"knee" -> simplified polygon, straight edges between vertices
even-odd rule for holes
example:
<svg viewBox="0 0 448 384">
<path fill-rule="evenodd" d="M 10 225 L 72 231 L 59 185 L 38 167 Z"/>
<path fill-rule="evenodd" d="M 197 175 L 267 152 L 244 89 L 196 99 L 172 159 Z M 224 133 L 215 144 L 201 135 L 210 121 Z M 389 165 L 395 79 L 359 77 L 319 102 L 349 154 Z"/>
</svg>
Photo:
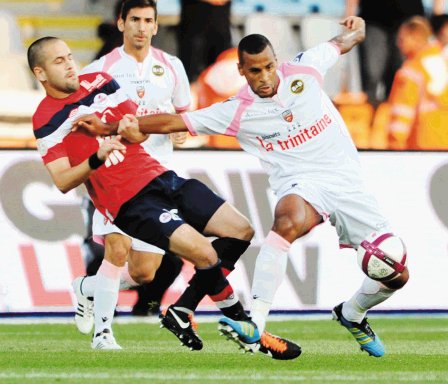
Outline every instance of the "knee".
<svg viewBox="0 0 448 384">
<path fill-rule="evenodd" d="M 193 262 L 196 267 L 203 268 L 207 268 L 212 266 L 216 264 L 218 260 L 217 254 L 212 245 L 207 240 L 207 244 L 198 245 L 198 244 L 193 247 L 190 254 L 193 258 Z"/>
<path fill-rule="evenodd" d="M 250 223 L 245 217 L 242 217 L 238 219 L 240 220 L 234 221 L 232 222 L 232 226 L 231 230 L 226 233 L 222 236 L 220 237 L 231 237 L 236 238 L 240 240 L 249 241 L 253 238 L 255 232 Z"/>
<path fill-rule="evenodd" d="M 162 255 L 153 253 L 148 253 L 136 252 L 132 249 L 129 259 L 128 267 L 129 273 L 133 280 L 140 284 L 150 283 L 154 280 L 156 273 L 160 266 L 162 261 Z"/>
<path fill-rule="evenodd" d="M 409 278 L 409 272 L 407 267 L 405 267 L 405 268 L 402 273 L 401 273 L 395 278 L 391 280 L 382 283 L 386 286 L 386 287 L 392 289 L 397 290 L 402 288 L 408 282 Z"/>
<path fill-rule="evenodd" d="M 290 242 L 292 242 L 303 235 L 305 232 L 303 228 L 303 223 L 304 219 L 301 215 L 297 215 L 291 216 L 283 215 L 276 218 L 274 222 L 273 230 L 281 236 Z"/>
<path fill-rule="evenodd" d="M 238 229 L 237 234 L 238 235 L 234 237 L 240 239 L 238 240 L 250 241 L 253 237 L 255 233 L 254 229 L 253 228 L 247 220 L 244 220 L 244 221 L 240 227 Z"/>
<path fill-rule="evenodd" d="M 140 285 L 150 283 L 153 281 L 156 273 L 156 269 L 146 268 L 139 268 L 138 270 L 134 269 L 133 270 L 129 269 L 129 273 L 133 280 L 139 284 Z"/>
<path fill-rule="evenodd" d="M 123 241 L 121 240 L 117 240 L 112 242 L 108 242 L 106 238 L 105 257 L 106 259 L 116 265 L 121 266 L 125 264 L 127 260 L 130 247 L 125 237 L 123 237 Z"/>
</svg>

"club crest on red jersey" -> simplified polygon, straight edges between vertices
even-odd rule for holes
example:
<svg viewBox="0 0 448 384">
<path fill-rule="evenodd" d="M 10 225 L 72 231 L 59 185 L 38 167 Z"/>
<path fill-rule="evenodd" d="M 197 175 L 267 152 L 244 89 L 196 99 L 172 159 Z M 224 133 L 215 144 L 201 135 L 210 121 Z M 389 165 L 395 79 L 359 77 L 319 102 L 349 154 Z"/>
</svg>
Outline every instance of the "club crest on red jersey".
<svg viewBox="0 0 448 384">
<path fill-rule="evenodd" d="M 152 71 L 154 75 L 159 76 L 163 76 L 164 74 L 164 68 L 162 66 L 158 65 L 154 65 L 152 68 Z"/>
<path fill-rule="evenodd" d="M 293 121 L 293 117 L 294 118 L 292 113 L 291 110 L 288 109 L 283 112 L 282 111 L 282 115 L 283 119 L 289 123 Z"/>
<path fill-rule="evenodd" d="M 304 84 L 302 80 L 298 79 L 296 79 L 291 83 L 291 87 L 290 88 L 292 93 L 297 94 L 301 93 L 302 92 L 304 88 Z"/>
</svg>

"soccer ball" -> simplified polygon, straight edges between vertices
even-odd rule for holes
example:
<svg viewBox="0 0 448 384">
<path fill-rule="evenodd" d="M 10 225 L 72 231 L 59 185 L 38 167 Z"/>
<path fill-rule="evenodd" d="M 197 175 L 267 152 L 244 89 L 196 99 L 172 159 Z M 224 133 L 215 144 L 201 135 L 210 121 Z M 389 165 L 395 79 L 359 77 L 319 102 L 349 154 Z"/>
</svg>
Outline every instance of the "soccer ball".
<svg viewBox="0 0 448 384">
<path fill-rule="evenodd" d="M 365 274 L 372 279 L 379 281 L 387 281 L 391 280 L 402 273 L 407 263 L 407 255 L 406 248 L 401 238 L 396 236 L 391 233 L 372 233 L 368 238 L 361 243 L 357 251 L 358 258 L 358 263 Z"/>
</svg>

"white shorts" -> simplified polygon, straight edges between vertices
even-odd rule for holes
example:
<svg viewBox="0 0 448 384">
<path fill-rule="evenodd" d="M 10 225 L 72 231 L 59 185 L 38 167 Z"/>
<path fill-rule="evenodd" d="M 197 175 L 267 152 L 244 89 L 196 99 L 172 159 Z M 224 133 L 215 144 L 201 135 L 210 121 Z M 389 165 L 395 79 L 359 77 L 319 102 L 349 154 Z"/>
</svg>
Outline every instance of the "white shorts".
<svg viewBox="0 0 448 384">
<path fill-rule="evenodd" d="M 122 231 L 109 220 L 102 215 L 98 210 L 95 210 L 92 221 L 92 226 L 93 240 L 99 244 L 104 245 L 104 237 L 109 234 L 114 233 L 119 233 L 124 235 L 130 237 Z M 136 251 L 145 252 L 155 253 L 164 255 L 165 251 L 153 245 L 144 242 L 140 240 L 135 238 L 131 238 L 132 240 L 131 248 Z"/>
<path fill-rule="evenodd" d="M 378 204 L 373 195 L 366 191 L 365 187 L 360 182 L 356 180 L 339 184 L 333 184 L 321 181 L 299 180 L 290 179 L 289 181 L 284 183 L 281 188 L 277 191 L 276 195 L 279 200 L 283 197 L 289 194 L 295 194 L 300 196 L 312 205 L 316 210 L 325 220 L 329 219 L 331 224 L 335 227 L 339 238 L 340 247 L 353 247 L 357 249 L 360 243 L 369 235 L 373 232 L 382 231 L 392 232 L 390 226 L 387 220 L 380 212 Z"/>
</svg>

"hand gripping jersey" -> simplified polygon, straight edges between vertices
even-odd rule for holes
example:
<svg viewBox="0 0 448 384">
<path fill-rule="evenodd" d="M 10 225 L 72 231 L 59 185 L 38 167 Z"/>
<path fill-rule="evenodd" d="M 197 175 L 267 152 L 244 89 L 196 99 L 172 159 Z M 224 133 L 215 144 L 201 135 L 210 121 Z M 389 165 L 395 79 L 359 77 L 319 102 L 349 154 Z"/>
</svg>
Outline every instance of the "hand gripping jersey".
<svg viewBox="0 0 448 384">
<path fill-rule="evenodd" d="M 120 89 L 119 85 L 107 73 L 94 73 L 79 76 L 80 89 L 65 99 L 57 99 L 47 96 L 39 105 L 33 117 L 33 127 L 39 151 L 45 164 L 67 156 L 72 167 L 81 163 L 98 150 L 101 141 L 108 138 L 91 136 L 82 130 L 71 132 L 72 124 L 78 117 L 86 114 L 95 113 L 107 122 L 120 120 L 125 113 L 135 113 L 136 106 Z M 153 179 L 167 170 L 155 160 L 149 156 L 139 144 L 131 144 L 124 141 L 126 148 L 126 154 L 117 151 L 113 152 L 105 164 L 92 173 L 86 183 L 89 194 L 95 205 L 105 216 L 112 220 L 117 214 L 122 204 L 134 196 Z"/>
<path fill-rule="evenodd" d="M 322 88 L 324 74 L 337 60 L 340 53 L 338 48 L 330 43 L 323 43 L 305 52 L 298 54 L 294 60 L 279 66 L 278 73 L 280 81 L 276 96 L 269 98 L 259 98 L 246 84 L 235 97 L 201 110 L 186 113 L 182 116 L 191 134 L 223 134 L 237 137 L 243 150 L 258 157 L 269 175 L 271 187 L 276 193 L 289 180 L 306 180 L 321 181 L 326 185 L 330 183 L 337 186 L 342 182 L 348 188 L 352 185 L 361 183 L 359 175 L 360 168 L 356 148 L 341 117 Z"/>
<path fill-rule="evenodd" d="M 190 104 L 190 91 L 188 79 L 183 66 L 179 59 L 151 46 L 149 54 L 142 63 L 138 63 L 135 58 L 127 54 L 123 46 L 113 50 L 108 54 L 93 62 L 83 69 L 82 73 L 97 72 L 106 72 L 112 76 L 126 93 L 129 99 L 133 100 L 138 106 L 136 114 L 138 116 L 161 113 L 170 113 L 186 111 Z M 174 151 L 169 135 L 161 135 L 153 134 L 142 144 L 153 157 L 165 164 Z"/>
</svg>

